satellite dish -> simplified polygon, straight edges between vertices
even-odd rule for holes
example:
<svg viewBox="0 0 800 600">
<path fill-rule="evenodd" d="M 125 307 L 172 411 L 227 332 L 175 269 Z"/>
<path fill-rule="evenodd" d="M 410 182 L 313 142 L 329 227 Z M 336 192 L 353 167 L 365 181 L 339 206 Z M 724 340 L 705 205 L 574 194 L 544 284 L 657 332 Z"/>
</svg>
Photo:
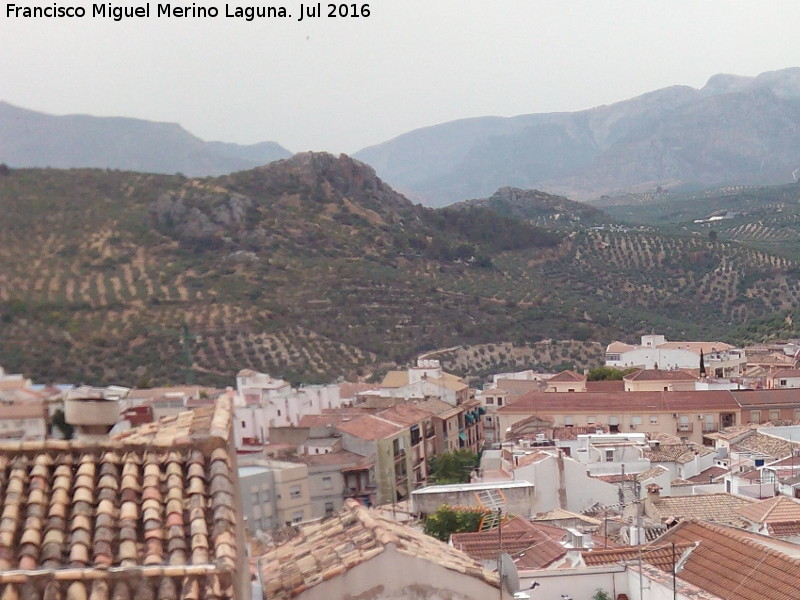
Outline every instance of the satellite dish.
<svg viewBox="0 0 800 600">
<path fill-rule="evenodd" d="M 509 554 L 505 553 L 500 553 L 498 561 L 498 567 L 501 583 L 505 588 L 509 594 L 513 596 L 520 591 L 520 586 L 518 572 L 515 563 Z"/>
</svg>

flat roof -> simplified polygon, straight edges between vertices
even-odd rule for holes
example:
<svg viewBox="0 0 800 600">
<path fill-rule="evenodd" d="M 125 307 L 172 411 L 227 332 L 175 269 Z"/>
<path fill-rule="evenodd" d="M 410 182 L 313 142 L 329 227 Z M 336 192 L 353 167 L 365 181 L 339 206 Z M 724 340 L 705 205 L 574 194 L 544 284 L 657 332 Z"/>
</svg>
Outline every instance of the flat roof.
<svg viewBox="0 0 800 600">
<path fill-rule="evenodd" d="M 528 488 L 534 488 L 533 484 L 527 481 L 521 480 L 516 480 L 512 481 L 504 481 L 480 483 L 458 484 L 428 486 L 418 490 L 414 490 L 411 494 L 428 494 L 454 492 L 471 492 L 488 489 L 505 489 Z"/>
</svg>

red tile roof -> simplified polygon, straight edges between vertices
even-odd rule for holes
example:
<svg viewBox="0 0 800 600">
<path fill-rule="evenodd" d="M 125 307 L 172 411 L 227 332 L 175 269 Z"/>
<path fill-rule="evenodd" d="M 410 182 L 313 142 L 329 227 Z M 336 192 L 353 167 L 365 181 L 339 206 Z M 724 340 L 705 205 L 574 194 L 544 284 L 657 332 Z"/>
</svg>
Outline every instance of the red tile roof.
<svg viewBox="0 0 800 600">
<path fill-rule="evenodd" d="M 319 523 L 302 526 L 296 536 L 261 557 L 259 561 L 264 589 L 264 597 L 273 600 L 283 600 L 295 597 L 301 593 L 340 575 L 386 552 L 397 552 L 422 559 L 451 571 L 475 578 L 496 587 L 500 584 L 496 574 L 490 573 L 479 563 L 462 552 L 415 529 L 396 523 L 348 498 L 342 511 Z M 377 571 L 374 575 L 375 582 L 380 580 L 381 574 Z"/>
<path fill-rule="evenodd" d="M 230 396 L 223 396 L 214 407 L 203 408 L 131 430 L 111 440 L 100 442 L 54 440 L 0 445 L 0 598 L 141 598 L 215 600 L 235 598 L 233 580 L 238 558 L 236 488 L 238 484 L 233 459 L 228 452 L 232 409 Z"/>
<path fill-rule="evenodd" d="M 679 578 L 726 600 L 797 600 L 800 577 L 800 559 L 796 558 L 798 548 L 793 544 L 786 544 L 771 538 L 721 525 L 697 521 L 686 521 L 667 531 L 659 541 L 664 544 L 697 543 L 697 547 L 689 554 L 678 573 Z"/>
<path fill-rule="evenodd" d="M 617 380 L 588 381 L 586 381 L 586 391 L 591 392 L 624 392 L 625 386 L 625 382 L 621 379 Z"/>
<path fill-rule="evenodd" d="M 632 546 L 608 549 L 595 549 L 583 552 L 582 556 L 585 564 L 589 566 L 609 565 L 623 562 L 638 561 L 640 557 L 642 561 L 657 567 L 665 571 L 671 572 L 673 567 L 673 559 L 677 564 L 683 553 L 694 548 L 696 544 L 688 542 L 675 543 L 674 554 L 672 544 L 665 544 L 659 540 L 642 546 Z"/>
<path fill-rule="evenodd" d="M 641 369 L 637 371 L 624 376 L 624 380 L 629 381 L 645 382 L 650 381 L 693 381 L 698 378 L 683 370 Z"/>
<path fill-rule="evenodd" d="M 707 409 L 735 411 L 740 408 L 730 391 L 715 391 L 630 392 L 614 393 L 592 392 L 567 392 L 556 394 L 536 391 L 526 393 L 510 404 L 497 409 L 497 413 L 514 414 L 522 414 L 554 412 L 561 413 L 576 411 L 580 412 L 617 410 L 626 411 L 640 411 L 673 412 L 703 410 Z"/>
<path fill-rule="evenodd" d="M 748 505 L 738 509 L 736 512 L 750 521 L 756 523 L 770 523 L 796 521 L 800 524 L 800 503 L 785 496 L 778 496 Z"/>
<path fill-rule="evenodd" d="M 586 376 L 571 370 L 565 370 L 555 375 L 547 380 L 548 383 L 553 382 L 582 382 L 586 380 Z"/>
<path fill-rule="evenodd" d="M 403 431 L 406 428 L 373 415 L 364 415 L 347 422 L 342 422 L 336 426 L 340 431 L 361 439 L 368 440 L 373 440 L 384 439 L 395 435 Z"/>
<path fill-rule="evenodd" d="M 502 551 L 510 554 L 519 568 L 534 569 L 545 568 L 566 555 L 566 550 L 558 541 L 567 533 L 561 529 L 555 539 L 552 533 L 553 527 L 545 528 L 544 526 L 528 522 L 519 517 L 515 517 L 502 525 Z M 479 560 L 496 559 L 500 550 L 500 541 L 497 528 L 481 532 L 453 534 L 450 539 L 454 547 Z"/>
</svg>

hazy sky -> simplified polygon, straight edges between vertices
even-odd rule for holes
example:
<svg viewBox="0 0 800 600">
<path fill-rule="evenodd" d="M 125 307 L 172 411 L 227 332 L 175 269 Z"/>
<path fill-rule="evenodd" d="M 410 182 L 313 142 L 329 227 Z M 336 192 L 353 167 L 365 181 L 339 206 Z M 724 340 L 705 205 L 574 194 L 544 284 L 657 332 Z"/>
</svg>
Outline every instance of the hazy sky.
<svg viewBox="0 0 800 600">
<path fill-rule="evenodd" d="M 8 18 L 8 0 L 2 0 L 0 19 L 0 98 L 18 106 L 57 114 L 80 113 L 176 122 L 202 139 L 249 143 L 274 139 L 292 151 L 313 150 L 352 152 L 419 127 L 465 117 L 576 110 L 625 99 L 653 89 L 678 84 L 701 87 L 711 75 L 721 72 L 747 75 L 800 65 L 800 3 L 795 0 L 720 1 L 716 0 L 553 0 L 380 0 L 369 3 L 369 18 L 307 18 L 298 23 L 300 2 L 285 0 L 288 19 L 226 19 L 224 2 L 197 0 L 196 5 L 219 8 L 218 18 L 156 18 L 157 1 L 150 1 L 151 18 L 109 19 L 91 17 L 92 3 L 84 0 L 58 0 L 57 6 L 85 6 L 85 18 Z M 18 6 L 53 6 L 52 0 L 15 0 Z M 146 0 L 136 0 L 123 6 L 146 6 Z M 229 7 L 248 5 L 242 0 L 233 0 Z"/>
</svg>

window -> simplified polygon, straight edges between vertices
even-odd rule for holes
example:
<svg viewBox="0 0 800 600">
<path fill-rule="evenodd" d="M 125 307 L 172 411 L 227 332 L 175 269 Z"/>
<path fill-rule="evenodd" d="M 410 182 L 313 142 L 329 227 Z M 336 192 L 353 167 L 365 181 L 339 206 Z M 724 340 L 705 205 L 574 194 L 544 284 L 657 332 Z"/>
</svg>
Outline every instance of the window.
<svg viewBox="0 0 800 600">
<path fill-rule="evenodd" d="M 325 512 L 326 516 L 333 514 L 334 510 L 334 503 L 332 502 L 326 502 L 325 505 Z"/>
<path fill-rule="evenodd" d="M 774 409 L 769 411 L 769 419 L 772 420 L 776 420 L 780 419 L 780 411 L 778 410 L 774 410 Z"/>
<path fill-rule="evenodd" d="M 304 516 L 304 515 L 302 511 L 298 511 L 298 512 L 293 513 L 292 522 L 294 523 L 298 523 L 302 521 Z"/>
<path fill-rule="evenodd" d="M 301 489 L 300 485 L 293 485 L 290 489 L 290 496 L 292 499 L 296 499 L 300 498 L 301 494 Z"/>
<path fill-rule="evenodd" d="M 619 417 L 615 416 L 610 416 L 609 419 L 609 425 L 618 425 L 619 423 Z"/>
<path fill-rule="evenodd" d="M 658 416 L 656 415 L 650 415 L 649 418 L 649 423 L 653 425 L 657 425 L 658 423 Z"/>
<path fill-rule="evenodd" d="M 333 487 L 332 481 L 332 477 L 330 476 L 323 476 L 322 480 L 323 484 L 323 489 L 326 490 L 331 490 Z"/>
<path fill-rule="evenodd" d="M 785 379 L 781 379 L 780 382 L 780 386 L 785 387 L 787 384 L 787 380 Z"/>
<path fill-rule="evenodd" d="M 486 404 L 489 405 L 494 405 L 494 398 L 492 397 L 487 397 L 486 400 Z"/>
<path fill-rule="evenodd" d="M 608 462 L 613 462 L 614 458 L 614 450 L 612 449 L 606 449 L 605 452 L 605 461 Z"/>
<path fill-rule="evenodd" d="M 668 386 L 664 386 L 663 389 L 663 391 L 668 392 L 666 391 L 670 391 Z"/>
<path fill-rule="evenodd" d="M 587 424 L 595 424 L 596 420 L 596 417 L 594 416 L 587 416 Z"/>
<path fill-rule="evenodd" d="M 574 418 L 571 416 L 566 416 L 564 421 L 565 425 L 565 427 L 573 427 L 574 423 Z"/>
<path fill-rule="evenodd" d="M 279 408 L 277 411 L 277 416 L 280 417 L 281 415 L 281 411 Z"/>
<path fill-rule="evenodd" d="M 246 428 L 246 423 L 243 419 L 243 421 L 241 421 L 241 428 Z"/>
<path fill-rule="evenodd" d="M 257 491 L 251 493 L 251 506 L 255 506 L 260 504 L 260 496 L 258 492 Z"/>
<path fill-rule="evenodd" d="M 498 406 L 502 406 L 503 404 L 503 399 L 498 397 L 497 400 L 497 404 Z"/>
<path fill-rule="evenodd" d="M 750 422 L 759 423 L 760 423 L 761 418 L 760 414 L 760 410 L 751 410 L 750 413 Z"/>
<path fill-rule="evenodd" d="M 640 416 L 632 416 L 631 419 L 631 424 L 634 425 L 641 425 L 642 423 L 642 417 Z"/>
<path fill-rule="evenodd" d="M 492 422 L 492 418 L 491 416 L 487 416 L 485 417 L 485 421 L 487 424 L 491 424 Z"/>
<path fill-rule="evenodd" d="M 620 361 L 621 359 L 621 354 L 619 353 L 607 353 L 606 356 L 606 361 Z"/>
</svg>

